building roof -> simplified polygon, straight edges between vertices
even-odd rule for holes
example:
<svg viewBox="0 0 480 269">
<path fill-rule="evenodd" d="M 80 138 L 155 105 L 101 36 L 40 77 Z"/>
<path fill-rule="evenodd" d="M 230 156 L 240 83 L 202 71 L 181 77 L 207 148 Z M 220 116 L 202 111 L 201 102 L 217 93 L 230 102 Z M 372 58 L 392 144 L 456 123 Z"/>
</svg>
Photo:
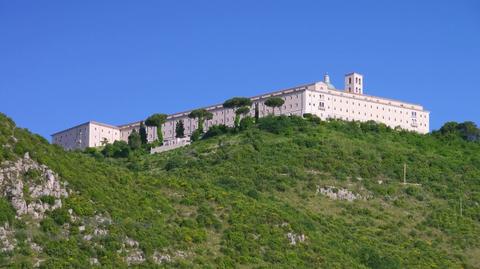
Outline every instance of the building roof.
<svg viewBox="0 0 480 269">
<path fill-rule="evenodd" d="M 93 124 L 102 126 L 115 129 L 120 129 L 116 126 L 115 126 L 98 122 L 96 121 L 87 121 L 89 122 L 82 123 L 64 130 L 56 132 L 50 135 L 52 136 L 69 131 L 76 128 L 86 125 Z"/>
</svg>

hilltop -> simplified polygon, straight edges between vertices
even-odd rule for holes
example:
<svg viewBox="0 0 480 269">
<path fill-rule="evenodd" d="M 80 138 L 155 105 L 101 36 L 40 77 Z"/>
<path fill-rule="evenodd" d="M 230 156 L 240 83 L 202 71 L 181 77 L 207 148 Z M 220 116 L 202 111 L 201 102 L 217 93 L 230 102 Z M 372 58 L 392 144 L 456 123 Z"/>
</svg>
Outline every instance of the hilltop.
<svg viewBox="0 0 480 269">
<path fill-rule="evenodd" d="M 381 124 L 335 121 L 328 122 L 296 117 L 267 117 L 242 131 L 231 133 L 210 133 L 211 137 L 200 140 L 187 147 L 155 155 L 146 154 L 140 149 L 123 158 L 107 158 L 95 150 L 67 152 L 25 129 L 16 127 L 12 120 L 0 113 L 0 267 L 81 268 L 123 268 L 129 265 L 140 268 L 165 267 L 192 268 L 480 268 L 480 144 L 477 137 L 460 132 L 462 126 L 450 123 L 440 132 L 424 135 L 388 128 Z M 407 167 L 406 184 L 402 184 L 405 163 Z"/>
</svg>

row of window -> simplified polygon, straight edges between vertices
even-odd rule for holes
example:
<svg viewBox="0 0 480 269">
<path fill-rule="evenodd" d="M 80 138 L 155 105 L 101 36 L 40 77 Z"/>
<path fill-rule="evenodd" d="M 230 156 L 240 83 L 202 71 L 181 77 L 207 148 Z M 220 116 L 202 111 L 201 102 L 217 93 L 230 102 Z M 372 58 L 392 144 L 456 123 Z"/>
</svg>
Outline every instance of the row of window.
<svg viewBox="0 0 480 269">
<path fill-rule="evenodd" d="M 388 101 L 388 104 L 386 103 L 384 104 L 388 105 L 393 105 L 403 107 L 410 106 L 410 108 L 415 109 L 415 106 L 413 105 L 406 105 L 402 103 L 395 103 L 397 102 L 392 103 L 392 101 Z M 370 102 L 374 102 L 382 104 L 383 103 L 379 100 L 381 99 L 374 99 L 370 97 L 365 96 L 362 98 L 366 101 Z M 332 91 L 328 91 L 328 94 L 343 96 L 344 96 L 344 93 L 342 92 L 336 93 L 332 93 Z M 360 99 L 363 97 L 354 96 L 356 95 L 348 96 L 348 92 L 346 96 L 346 98 L 350 97 L 354 99 Z M 309 93 L 309 96 L 311 96 L 315 97 L 315 94 L 311 95 Z M 322 95 L 321 93 L 320 95 Z M 329 98 L 328 100 L 330 100 Z"/>
<path fill-rule="evenodd" d="M 387 111 L 397 113 L 397 109 L 393 109 L 387 108 Z M 417 116 L 417 112 L 416 111 L 412 111 L 411 114 L 412 117 L 416 117 Z M 421 118 L 425 118 L 427 117 L 421 114 L 418 116 Z M 399 115 L 400 114 L 404 114 L 402 110 L 398 110 Z M 361 107 L 361 103 L 357 102 L 357 104 L 360 108 Z M 374 107 L 378 110 L 380 110 L 380 107 L 378 106 Z M 370 109 L 374 109 L 373 105 L 370 105 Z M 363 104 L 363 107 L 365 108 L 368 106 L 365 104 Z M 356 104 L 352 100 L 351 104 L 354 105 Z M 336 102 L 336 98 L 333 98 L 333 102 Z M 382 110 L 385 111 L 385 107 L 381 107 Z M 348 100 L 344 102 L 347 104 L 349 104 Z M 342 101 L 340 98 L 339 102 L 342 103 Z M 330 98 L 327 98 L 327 100 L 330 100 Z M 308 104 L 311 105 L 311 103 Z M 313 106 L 315 106 L 314 104 Z"/>
</svg>

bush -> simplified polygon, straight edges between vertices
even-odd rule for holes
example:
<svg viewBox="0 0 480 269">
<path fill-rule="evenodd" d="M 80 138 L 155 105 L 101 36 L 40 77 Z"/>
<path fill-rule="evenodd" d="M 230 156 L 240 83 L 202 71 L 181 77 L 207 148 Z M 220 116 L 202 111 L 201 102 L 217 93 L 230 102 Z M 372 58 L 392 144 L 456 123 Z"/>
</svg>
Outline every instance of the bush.
<svg viewBox="0 0 480 269">
<path fill-rule="evenodd" d="M 259 119 L 258 127 L 263 130 L 276 134 L 293 132 L 296 129 L 302 128 L 306 126 L 306 122 L 300 117 L 296 116 L 292 116 L 288 117 L 283 115 L 279 116 L 269 116 Z"/>
<path fill-rule="evenodd" d="M 321 123 L 321 119 L 316 115 L 310 113 L 306 113 L 302 115 L 304 116 L 303 117 L 309 121 L 310 121 L 317 124 L 320 123 Z"/>
<path fill-rule="evenodd" d="M 255 121 L 254 118 L 250 117 L 244 117 L 240 122 L 239 130 L 240 129 L 242 131 L 246 130 L 250 128 L 255 125 Z"/>
<path fill-rule="evenodd" d="M 85 147 L 84 153 L 96 158 L 100 158 L 103 157 L 102 153 L 96 148 L 91 147 L 87 147 L 86 149 Z"/>
<path fill-rule="evenodd" d="M 112 144 L 107 144 L 102 151 L 102 154 L 106 157 L 121 158 L 125 158 L 129 156 L 130 154 L 130 146 L 124 141 L 116 141 Z"/>
<path fill-rule="evenodd" d="M 173 170 L 173 169 L 181 167 L 184 164 L 184 160 L 180 157 L 174 156 L 170 158 L 169 158 L 166 163 L 164 169 L 168 171 Z"/>
<path fill-rule="evenodd" d="M 16 213 L 14 209 L 10 203 L 5 198 L 1 197 L 0 198 L 0 227 L 2 224 L 6 222 L 13 223 Z"/>
<path fill-rule="evenodd" d="M 225 125 L 221 124 L 223 125 L 217 125 L 211 126 L 207 132 L 203 135 L 203 138 L 208 138 L 225 134 L 229 133 L 231 130 L 230 128 Z"/>
<path fill-rule="evenodd" d="M 41 196 L 40 199 L 43 203 L 46 203 L 50 205 L 54 205 L 55 201 L 55 197 L 48 195 L 44 195 L 46 196 Z"/>
<path fill-rule="evenodd" d="M 43 232 L 55 234 L 58 233 L 58 228 L 55 223 L 55 222 L 52 218 L 48 217 L 46 217 L 40 222 L 40 226 Z"/>
<path fill-rule="evenodd" d="M 202 136 L 203 132 L 201 130 L 197 129 L 191 134 L 191 141 L 198 141 Z"/>
<path fill-rule="evenodd" d="M 63 225 L 63 224 L 68 222 L 70 218 L 70 217 L 66 209 L 64 208 L 60 208 L 56 209 L 51 212 L 51 216 L 55 222 L 56 223 L 59 225 Z"/>
</svg>

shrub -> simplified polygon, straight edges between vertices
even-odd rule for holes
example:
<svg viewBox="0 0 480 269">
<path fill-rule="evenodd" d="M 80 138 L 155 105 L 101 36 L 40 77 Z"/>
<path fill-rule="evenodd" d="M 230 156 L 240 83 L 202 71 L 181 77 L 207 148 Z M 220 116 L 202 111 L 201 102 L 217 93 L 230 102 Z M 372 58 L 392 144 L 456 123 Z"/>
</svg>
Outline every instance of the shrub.
<svg viewBox="0 0 480 269">
<path fill-rule="evenodd" d="M 200 129 L 196 129 L 196 130 L 192 132 L 191 137 L 191 141 L 197 141 L 202 137 L 203 131 Z"/>
<path fill-rule="evenodd" d="M 125 158 L 129 156 L 131 151 L 129 145 L 124 141 L 116 141 L 112 144 L 107 144 L 102 151 L 102 154 L 106 157 L 121 158 Z"/>
<path fill-rule="evenodd" d="M 55 222 L 56 223 L 59 225 L 63 225 L 64 223 L 68 222 L 70 218 L 68 213 L 66 209 L 64 208 L 60 208 L 56 209 L 51 212 L 51 216 Z"/>
<path fill-rule="evenodd" d="M 135 150 L 140 148 L 142 144 L 142 139 L 140 134 L 134 129 L 131 133 L 128 138 L 128 144 L 132 150 Z"/>
<path fill-rule="evenodd" d="M 173 170 L 173 169 L 181 167 L 184 163 L 184 160 L 180 157 L 175 156 L 170 158 L 169 158 L 166 163 L 164 169 L 168 171 Z"/>
<path fill-rule="evenodd" d="M 8 222 L 11 224 L 11 222 L 12 224 L 16 214 L 14 209 L 12 206 L 5 198 L 1 197 L 0 198 L 0 225 L 3 225 L 3 223 Z"/>
<path fill-rule="evenodd" d="M 244 117 L 240 122 L 239 129 L 242 131 L 246 130 L 250 128 L 255 125 L 255 121 L 254 118 L 250 117 Z"/>
<path fill-rule="evenodd" d="M 43 203 L 46 203 L 50 205 L 54 205 L 55 201 L 55 197 L 54 197 L 50 195 L 44 195 L 46 196 L 41 196 L 40 199 Z"/>
<path fill-rule="evenodd" d="M 258 127 L 262 130 L 277 134 L 289 132 L 293 131 L 294 129 L 304 127 L 305 123 L 303 119 L 299 117 L 295 116 L 288 117 L 286 116 L 282 115 L 277 117 L 269 116 L 259 119 Z"/>
<path fill-rule="evenodd" d="M 58 228 L 55 223 L 55 222 L 52 218 L 48 217 L 45 217 L 40 223 L 40 225 L 41 229 L 45 232 L 54 234 L 58 233 Z"/>
<path fill-rule="evenodd" d="M 224 134 L 226 134 L 230 132 L 230 128 L 225 125 L 221 124 L 223 125 L 217 125 L 211 126 L 207 132 L 203 135 L 203 138 L 208 138 L 221 135 Z"/>
</svg>

